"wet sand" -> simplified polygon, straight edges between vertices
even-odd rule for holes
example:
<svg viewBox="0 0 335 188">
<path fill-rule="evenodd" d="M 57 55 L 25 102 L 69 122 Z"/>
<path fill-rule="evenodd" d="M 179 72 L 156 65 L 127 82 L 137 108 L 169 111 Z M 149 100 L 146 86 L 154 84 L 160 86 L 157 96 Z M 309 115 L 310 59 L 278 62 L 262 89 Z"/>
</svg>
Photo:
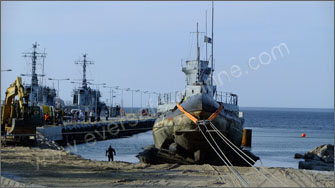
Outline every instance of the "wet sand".
<svg viewBox="0 0 335 188">
<path fill-rule="evenodd" d="M 242 185 L 226 166 L 165 164 L 161 165 L 135 164 L 123 162 L 113 162 L 93 161 L 84 159 L 79 156 L 71 154 L 63 150 L 58 150 L 22 147 L 1 147 L 1 175 L 27 185 L 56 186 L 65 186 L 69 187 L 76 186 L 145 186 L 209 186 L 214 187 L 227 186 L 229 187 Z M 271 186 L 308 187 L 334 187 L 334 172 L 326 172 L 294 169 L 290 168 L 266 168 L 266 170 L 274 176 L 267 174 L 268 179 L 261 175 L 252 167 L 235 167 L 248 183 L 251 187 L 262 186 L 267 187 Z M 263 168 L 256 168 L 263 172 Z"/>
</svg>

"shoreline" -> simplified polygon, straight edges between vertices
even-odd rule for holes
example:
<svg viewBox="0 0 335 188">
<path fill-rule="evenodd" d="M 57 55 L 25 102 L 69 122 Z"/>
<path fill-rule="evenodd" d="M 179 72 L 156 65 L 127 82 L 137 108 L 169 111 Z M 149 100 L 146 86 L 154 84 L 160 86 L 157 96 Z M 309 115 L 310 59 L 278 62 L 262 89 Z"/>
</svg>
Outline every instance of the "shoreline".
<svg viewBox="0 0 335 188">
<path fill-rule="evenodd" d="M 220 186 L 241 186 L 226 166 L 196 165 L 184 165 L 172 164 L 152 165 L 141 163 L 138 164 L 118 161 L 114 162 L 93 161 L 71 153 L 62 149 L 60 150 L 23 147 L 1 147 L 1 166 L 2 174 L 5 177 L 26 185 L 55 186 L 211 186 L 215 187 Z M 334 171 L 329 172 L 276 167 L 265 167 L 266 171 L 270 172 L 273 176 L 267 175 L 273 182 L 277 182 L 278 186 L 309 186 L 334 187 Z M 235 167 L 251 186 L 274 186 L 271 182 L 258 173 L 253 167 Z M 263 172 L 263 168 L 255 167 Z M 284 183 L 282 185 L 278 182 Z"/>
</svg>

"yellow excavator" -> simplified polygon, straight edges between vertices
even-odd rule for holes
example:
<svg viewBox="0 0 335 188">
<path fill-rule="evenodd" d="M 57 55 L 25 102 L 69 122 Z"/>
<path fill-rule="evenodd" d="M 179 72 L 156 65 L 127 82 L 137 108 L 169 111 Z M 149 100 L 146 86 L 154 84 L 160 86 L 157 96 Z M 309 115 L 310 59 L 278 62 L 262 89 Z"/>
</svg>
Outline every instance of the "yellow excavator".
<svg viewBox="0 0 335 188">
<path fill-rule="evenodd" d="M 28 104 L 29 97 L 29 93 L 26 93 L 22 84 L 22 77 L 18 77 L 10 86 L 6 91 L 6 97 L 4 103 L 2 107 L 1 122 L 1 134 L 2 138 L 5 143 L 12 142 L 22 144 L 30 144 L 35 141 L 36 137 L 36 127 L 44 125 L 43 112 L 41 106 L 29 106 Z M 17 95 L 17 99 L 15 98 Z"/>
</svg>

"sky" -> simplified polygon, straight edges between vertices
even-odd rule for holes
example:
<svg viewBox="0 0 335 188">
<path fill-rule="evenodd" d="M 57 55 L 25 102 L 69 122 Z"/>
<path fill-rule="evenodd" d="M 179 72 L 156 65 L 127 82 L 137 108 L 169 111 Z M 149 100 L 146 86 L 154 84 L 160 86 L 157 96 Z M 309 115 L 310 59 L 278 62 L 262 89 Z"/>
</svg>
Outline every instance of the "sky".
<svg viewBox="0 0 335 188">
<path fill-rule="evenodd" d="M 12 69 L 12 72 L 1 72 L 1 97 L 3 101 L 6 88 L 22 73 L 30 73 L 30 62 L 22 56 L 23 52 L 30 51 L 33 43 L 38 42 L 40 51 L 46 50 L 45 69 L 46 78 L 70 78 L 73 82 L 82 77 L 82 68 L 74 63 L 86 52 L 90 60 L 94 61 L 94 65 L 88 65 L 87 77 L 95 83 L 105 83 L 112 86 L 164 93 L 184 90 L 186 77 L 182 71 L 182 60 L 195 59 L 195 35 L 189 32 L 195 32 L 198 21 L 200 31 L 205 32 L 205 16 L 207 11 L 208 28 L 207 33 L 211 34 L 211 2 L 57 2 L 15 2 L 1 1 L 1 69 Z M 301 108 L 334 108 L 334 2 L 270 2 L 215 2 L 214 23 L 214 56 L 215 66 L 214 79 L 219 91 L 236 93 L 239 97 L 239 105 L 243 107 L 278 107 Z M 66 101 L 70 101 L 73 88 L 79 85 L 66 81 L 60 81 L 60 97 Z M 131 106 L 131 92 L 124 92 L 124 106 Z M 134 106 L 140 106 L 140 93 L 133 93 Z M 99 87 L 103 94 L 103 100 L 109 99 L 109 89 Z M 148 104 L 149 94 L 142 94 L 142 105 Z M 201 37 L 201 57 L 205 59 L 205 46 Z M 114 103 L 120 103 L 121 91 L 117 91 Z M 57 88 L 57 82 L 47 80 L 46 85 Z M 38 73 L 41 73 L 41 63 L 38 64 Z M 26 84 L 30 84 L 30 79 L 24 78 Z"/>
</svg>

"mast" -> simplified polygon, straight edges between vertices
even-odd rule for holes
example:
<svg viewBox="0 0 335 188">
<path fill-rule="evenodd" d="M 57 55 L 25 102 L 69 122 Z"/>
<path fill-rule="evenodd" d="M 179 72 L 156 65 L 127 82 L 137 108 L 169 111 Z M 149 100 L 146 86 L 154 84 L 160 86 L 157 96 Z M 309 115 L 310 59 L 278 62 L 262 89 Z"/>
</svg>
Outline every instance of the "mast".
<svg viewBox="0 0 335 188">
<path fill-rule="evenodd" d="M 44 70 L 45 60 L 45 56 L 43 56 L 42 67 L 42 75 L 41 86 L 45 86 L 44 85 L 45 83 L 44 76 L 45 78 Z M 44 52 L 43 53 L 45 54 L 46 49 L 44 47 Z M 42 88 L 43 91 L 43 87 Z"/>
<path fill-rule="evenodd" d="M 212 38 L 211 53 L 211 76 L 210 74 L 211 78 L 211 85 L 213 85 L 213 68 L 214 70 L 213 63 L 214 57 L 213 50 L 214 42 L 213 44 L 214 40 L 214 31 L 213 33 L 214 27 L 214 1 L 212 1 Z"/>
<path fill-rule="evenodd" d="M 200 53 L 199 40 L 199 36 L 198 25 L 198 21 L 197 23 L 197 32 L 196 30 L 197 38 L 197 59 L 198 69 L 197 67 L 198 71 L 198 76 L 197 80 L 199 81 L 201 73 L 200 70 Z"/>
<path fill-rule="evenodd" d="M 199 40 L 199 36 L 198 25 L 198 21 L 197 23 L 197 33 L 196 31 L 197 37 L 197 58 L 198 64 L 200 61 L 200 53 Z"/>
<path fill-rule="evenodd" d="M 207 38 L 207 11 L 206 9 L 205 16 L 205 35 Z M 206 42 L 206 61 L 208 61 L 208 52 L 207 48 L 208 42 Z"/>
<path fill-rule="evenodd" d="M 199 32 L 199 25 L 197 21 L 197 28 L 196 32 L 190 32 L 192 33 L 196 33 L 196 38 L 197 42 L 196 47 L 196 59 L 192 61 L 196 61 L 197 65 L 197 77 L 196 79 L 197 81 L 196 80 L 197 84 L 200 80 L 200 78 L 203 72 L 202 71 L 201 65 L 200 54 L 199 38 L 199 34 L 201 33 L 205 33 L 203 32 Z"/>
<path fill-rule="evenodd" d="M 31 53 L 32 57 L 31 55 L 32 59 L 32 74 L 31 85 L 33 86 L 37 86 L 38 84 L 38 80 L 36 72 L 36 65 L 37 57 L 37 53 L 36 49 L 38 45 L 36 41 L 34 45 L 33 43 L 33 52 Z"/>
<path fill-rule="evenodd" d="M 23 57 L 30 57 L 32 61 L 32 71 L 31 75 L 29 74 L 23 74 L 21 75 L 27 76 L 31 76 L 31 86 L 38 86 L 38 76 L 45 76 L 43 71 L 42 75 L 38 75 L 36 72 L 36 67 L 38 58 L 43 58 L 43 65 L 44 63 L 44 59 L 46 56 L 45 49 L 43 53 L 38 52 L 37 49 L 37 48 L 39 45 L 36 41 L 33 45 L 33 51 L 31 52 L 26 52 L 22 54 L 24 54 Z"/>
<path fill-rule="evenodd" d="M 43 53 L 37 51 L 37 48 L 39 45 L 36 41 L 33 45 L 33 50 L 30 52 L 24 52 L 23 55 L 24 53 L 23 57 L 28 58 L 28 57 L 31 58 L 32 62 L 32 70 L 31 74 L 20 74 L 23 76 L 31 76 L 31 89 L 29 97 L 29 101 L 33 104 L 38 103 L 38 93 L 39 89 L 38 82 L 38 76 L 44 76 L 44 74 L 42 74 L 38 75 L 36 72 L 37 61 L 39 58 L 43 58 L 43 61 L 46 56 L 46 54 L 45 52 L 41 52 Z"/>
<path fill-rule="evenodd" d="M 86 54 L 84 54 L 83 57 L 84 58 L 83 61 L 83 84 L 82 82 L 83 87 L 86 87 L 87 86 L 86 73 L 86 62 L 87 62 L 86 58 Z"/>
<path fill-rule="evenodd" d="M 87 84 L 86 73 L 86 69 L 87 65 L 92 64 L 93 64 L 93 61 L 88 61 L 87 58 L 87 54 L 83 54 L 83 60 L 78 60 L 80 61 L 75 62 L 75 64 L 82 64 L 83 68 L 83 73 L 82 86 L 83 88 L 87 88 Z"/>
</svg>

